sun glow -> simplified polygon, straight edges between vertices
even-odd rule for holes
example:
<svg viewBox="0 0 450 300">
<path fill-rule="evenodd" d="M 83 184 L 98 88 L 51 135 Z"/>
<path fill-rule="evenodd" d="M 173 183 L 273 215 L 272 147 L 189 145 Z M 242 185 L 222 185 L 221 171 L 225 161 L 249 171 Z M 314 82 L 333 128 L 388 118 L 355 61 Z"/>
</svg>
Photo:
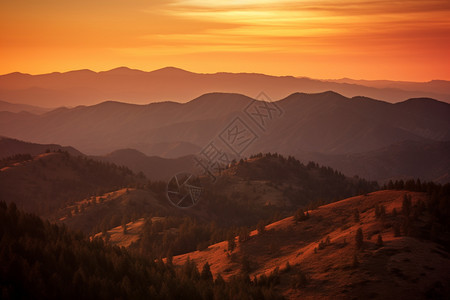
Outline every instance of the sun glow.
<svg viewBox="0 0 450 300">
<path fill-rule="evenodd" d="M 122 65 L 147 70 L 172 65 L 200 72 L 228 71 L 237 72 L 242 71 L 327 78 L 348 77 L 372 79 L 427 80 L 438 78 L 449 79 L 450 59 L 450 2 L 441 0 L 423 2 L 410 0 L 400 2 L 347 0 L 339 3 L 330 0 L 314 1 L 262 1 L 250 0 L 246 1 L 158 0 L 149 2 L 141 0 L 123 1 L 56 1 L 52 0 L 34 1 L 17 0 L 13 1 L 0 1 L 0 54 L 2 58 L 0 73 L 17 71 L 37 73 L 85 68 L 102 70 Z"/>
</svg>

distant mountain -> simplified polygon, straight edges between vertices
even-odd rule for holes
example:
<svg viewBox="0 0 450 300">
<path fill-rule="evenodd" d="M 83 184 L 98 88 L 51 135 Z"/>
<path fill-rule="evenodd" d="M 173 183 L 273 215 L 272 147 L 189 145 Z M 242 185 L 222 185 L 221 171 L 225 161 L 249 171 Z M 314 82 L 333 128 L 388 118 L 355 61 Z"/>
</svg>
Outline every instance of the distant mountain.
<svg viewBox="0 0 450 300">
<path fill-rule="evenodd" d="M 125 166 L 137 173 L 142 171 L 146 177 L 151 180 L 167 180 L 179 172 L 190 172 L 192 173 L 200 171 L 195 166 L 194 156 L 190 155 L 172 159 L 163 158 L 155 156 L 148 156 L 134 149 L 124 149 L 120 150 L 117 150 L 107 155 L 94 157 L 95 159 L 110 162 L 120 166 Z"/>
<path fill-rule="evenodd" d="M 243 95 L 214 93 L 204 95 L 184 104 L 167 102 L 144 105 L 138 105 L 115 102 L 106 102 L 91 106 L 80 106 L 72 109 L 60 108 L 39 116 L 22 113 L 0 112 L 0 134 L 34 142 L 69 144 L 86 153 L 98 155 L 125 148 L 132 148 L 149 155 L 160 155 L 169 151 L 173 144 L 189 145 L 188 151 L 176 150 L 181 155 L 194 154 L 190 151 L 203 148 L 223 130 L 236 116 L 240 116 L 254 131 L 258 138 L 248 149 L 247 153 L 274 151 L 289 154 L 295 154 L 302 151 L 336 154 L 358 153 L 375 150 L 405 140 L 421 141 L 432 140 L 450 140 L 450 105 L 445 103 L 430 99 L 419 99 L 393 104 L 362 97 L 347 98 L 332 91 L 318 94 L 295 93 L 275 103 L 284 111 L 283 115 L 272 122 L 267 132 L 262 132 L 242 111 L 254 100 Z"/>
<path fill-rule="evenodd" d="M 381 183 L 386 183 L 390 180 L 407 179 L 417 179 L 433 181 L 441 183 L 446 183 L 450 182 L 450 142 L 435 142 L 403 141 L 380 149 L 363 153 L 340 155 L 327 155 L 315 153 L 300 153 L 296 155 L 299 159 L 306 160 L 312 160 L 324 165 L 330 166 L 350 176 L 357 175 L 369 180 L 376 180 Z"/>
<path fill-rule="evenodd" d="M 341 79 L 333 80 L 325 80 L 331 82 L 354 84 L 383 89 L 396 89 L 408 91 L 426 92 L 447 94 L 450 89 L 450 82 L 443 80 L 432 80 L 428 82 L 414 82 L 400 81 L 378 80 L 357 80 L 346 78 Z"/>
<path fill-rule="evenodd" d="M 39 144 L 21 141 L 20 140 L 3 137 L 0 136 L 0 159 L 1 159 L 18 154 L 25 154 L 36 155 L 44 153 L 48 150 L 54 152 L 59 150 L 68 152 L 70 154 L 75 156 L 84 155 L 80 152 L 74 148 L 69 146 L 63 146 L 55 144 Z"/>
<path fill-rule="evenodd" d="M 79 106 L 71 109 L 65 108 L 60 108 L 39 116 L 21 113 L 0 112 L 0 134 L 40 143 L 47 141 L 56 141 L 62 144 L 70 144 L 88 154 L 104 154 L 118 149 L 133 148 L 151 156 L 159 148 L 162 153 L 168 152 L 175 144 L 191 145 L 187 149 L 199 149 L 224 126 L 232 114 L 243 109 L 252 99 L 242 95 L 213 93 L 205 95 L 184 104 L 169 102 L 156 103 L 147 105 L 137 105 L 110 101 L 91 106 Z M 192 154 L 177 150 L 181 155 Z M 164 149 L 160 148 L 165 145 Z"/>
<path fill-rule="evenodd" d="M 357 153 L 375 150 L 405 140 L 450 140 L 450 105 L 430 99 L 425 100 L 426 109 L 414 105 L 416 101 L 407 101 L 396 104 L 391 104 L 367 98 L 357 97 L 349 99 L 333 92 L 328 92 L 319 94 L 309 94 L 297 93 L 277 102 L 286 113 L 270 127 L 271 131 L 268 135 L 256 141 L 255 149 L 261 148 L 265 151 L 277 151 L 283 153 L 296 154 L 302 151 L 315 152 L 326 154 L 342 154 Z M 440 110 L 439 114 L 434 114 L 436 110 Z"/>
<path fill-rule="evenodd" d="M 51 110 L 50 108 L 44 108 L 36 106 L 21 104 L 16 103 L 16 104 L 3 101 L 0 101 L 0 111 L 17 112 L 21 112 L 23 111 L 35 114 L 43 114 L 41 113 L 47 112 Z"/>
<path fill-rule="evenodd" d="M 201 151 L 201 147 L 185 141 L 178 142 L 165 142 L 153 144 L 148 147 L 145 151 L 151 156 L 158 156 L 166 158 L 178 158 L 183 156 L 187 156 L 194 153 L 198 153 Z"/>
<path fill-rule="evenodd" d="M 446 163 L 449 159 L 445 144 L 439 144 L 450 140 L 450 104 L 426 98 L 417 98 L 394 104 L 363 97 L 347 98 L 332 91 L 318 94 L 296 93 L 274 103 L 281 109 L 282 113 L 268 123 L 265 132 L 243 112 L 248 105 L 263 105 L 244 95 L 216 93 L 206 94 L 187 103 L 164 102 L 145 105 L 137 105 L 110 101 L 91 106 L 81 106 L 73 108 L 60 108 L 39 116 L 27 113 L 0 112 L 0 134 L 39 143 L 55 143 L 71 145 L 90 155 L 102 156 L 118 149 L 134 149 L 138 151 L 122 151 L 102 158 L 131 168 L 135 171 L 142 171 L 151 178 L 174 171 L 176 166 L 183 166 L 190 170 L 190 159 L 166 160 L 162 169 L 162 160 L 158 158 L 147 158 L 143 156 L 159 156 L 165 158 L 174 158 L 197 154 L 213 140 L 221 152 L 233 152 L 219 137 L 238 116 L 253 132 L 255 139 L 241 155 L 246 156 L 261 152 L 276 152 L 297 157 L 303 161 L 313 160 L 341 170 L 347 175 L 358 175 L 382 181 L 392 178 L 420 175 L 429 180 L 447 181 L 449 169 Z M 411 149 L 427 163 L 412 165 L 406 154 Z M 429 147 L 437 152 L 435 156 L 426 155 Z M 156 173 L 152 169 L 160 169 Z M 412 148 L 406 143 L 412 143 Z"/>
<path fill-rule="evenodd" d="M 185 102 L 206 93 L 216 92 L 237 93 L 253 97 L 264 91 L 274 99 L 283 98 L 295 92 L 316 93 L 332 90 L 348 97 L 365 96 L 390 102 L 395 102 L 414 97 L 428 97 L 450 102 L 450 83 L 446 81 L 435 81 L 423 83 L 384 82 L 380 84 L 367 81 L 360 81 L 342 80 L 337 82 L 287 76 L 274 76 L 252 73 L 221 73 L 207 74 L 195 73 L 171 67 L 148 72 L 122 67 L 102 72 L 94 72 L 90 70 L 80 70 L 63 73 L 58 72 L 38 75 L 32 75 L 20 73 L 13 73 L 0 76 L 0 99 L 13 103 L 22 103 L 47 107 L 91 105 L 108 100 L 113 100 L 144 104 L 168 100 L 172 101 Z"/>
</svg>

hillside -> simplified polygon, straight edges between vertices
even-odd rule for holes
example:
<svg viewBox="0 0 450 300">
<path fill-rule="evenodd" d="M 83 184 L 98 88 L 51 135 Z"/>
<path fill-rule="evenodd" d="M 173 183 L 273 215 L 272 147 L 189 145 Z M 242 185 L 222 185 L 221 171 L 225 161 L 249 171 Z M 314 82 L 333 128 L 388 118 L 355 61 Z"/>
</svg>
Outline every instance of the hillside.
<svg viewBox="0 0 450 300">
<path fill-rule="evenodd" d="M 282 298 L 269 286 L 256 286 L 250 281 L 244 281 L 239 278 L 226 282 L 218 278 L 214 281 L 207 267 L 200 270 L 193 264 L 187 264 L 181 268 L 134 253 L 129 252 L 123 248 L 110 246 L 97 239 L 90 240 L 83 235 L 54 224 L 45 221 L 34 215 L 21 212 L 14 204 L 0 203 L 0 280 L 1 298 L 6 300 L 13 299 L 177 299 L 223 299 L 227 297 L 238 299 L 253 299 L 262 295 L 264 299 L 278 299 Z"/>
<path fill-rule="evenodd" d="M 5 199 L 9 202 L 15 202 L 17 206 L 27 211 L 47 216 L 56 210 L 81 199 L 133 184 L 142 183 L 144 179 L 135 175 L 127 168 L 99 162 L 81 156 L 75 157 L 65 152 L 51 152 L 33 156 L 27 155 L 19 156 L 19 161 L 13 157 L 2 161 L 3 166 L 0 172 L 0 198 Z"/>
<path fill-rule="evenodd" d="M 0 99 L 13 103 L 20 103 L 50 107 L 90 105 L 108 100 L 127 101 L 141 104 L 162 101 L 174 101 L 185 102 L 206 93 L 217 92 L 238 93 L 253 97 L 257 95 L 263 90 L 277 100 L 295 92 L 314 93 L 319 93 L 332 90 L 349 97 L 362 95 L 390 102 L 396 102 L 413 97 L 428 97 L 450 102 L 449 82 L 443 81 L 417 83 L 387 82 L 383 84 L 376 84 L 372 82 L 356 81 L 344 81 L 336 82 L 306 78 L 298 78 L 291 76 L 274 76 L 250 73 L 223 73 L 205 74 L 195 73 L 176 68 L 170 67 L 148 72 L 122 67 L 102 72 L 94 72 L 90 70 L 79 70 L 62 73 L 56 72 L 48 74 L 33 75 L 20 73 L 13 73 L 0 76 Z"/>
<path fill-rule="evenodd" d="M 163 214 L 154 213 L 146 217 L 145 221 L 134 226 L 135 233 L 139 234 L 138 243 L 132 246 L 137 251 L 147 253 L 156 257 L 179 254 L 203 248 L 211 244 L 227 238 L 231 234 L 236 233 L 249 227 L 255 227 L 258 223 L 274 221 L 293 214 L 300 207 L 315 207 L 324 203 L 329 203 L 341 198 L 373 191 L 378 188 L 377 184 L 360 179 L 346 177 L 331 169 L 311 163 L 306 166 L 292 158 L 286 158 L 273 154 L 266 154 L 253 157 L 244 162 L 240 162 L 223 171 L 214 184 L 209 177 L 200 177 L 203 192 L 200 201 L 196 206 L 186 210 L 175 209 L 171 204 Z M 112 242 L 127 240 L 126 234 L 122 235 L 119 228 L 113 231 L 115 237 L 110 237 Z M 105 238 L 110 227 L 105 229 L 101 236 Z M 150 221 L 157 217 L 159 221 Z"/>
<path fill-rule="evenodd" d="M 339 201 L 308 212 L 310 217 L 297 222 L 290 217 L 266 226 L 264 233 L 252 232 L 249 239 L 242 242 L 236 237 L 237 248 L 229 252 L 227 241 L 209 246 L 206 250 L 193 252 L 173 257 L 173 264 L 178 265 L 183 264 L 189 259 L 198 264 L 209 263 L 213 274 L 227 278 L 246 271 L 252 279 L 255 275 L 260 281 L 269 280 L 278 284 L 278 289 L 289 299 L 320 299 L 377 298 L 381 299 L 398 298 L 421 299 L 427 297 L 438 298 L 449 294 L 450 288 L 445 278 L 450 271 L 448 248 L 426 239 L 418 238 L 429 217 L 426 213 L 420 215 L 411 227 L 402 227 L 401 232 L 408 232 L 407 237 L 402 233 L 398 236 L 395 231 L 405 217 L 391 215 L 394 209 L 401 214 L 405 195 L 411 195 L 413 207 L 427 201 L 426 194 L 402 191 L 380 191 Z M 360 227 L 364 237 L 362 250 L 358 250 L 355 241 L 355 234 Z M 376 215 L 377 207 L 384 207 L 386 214 Z M 382 235 L 383 246 L 377 244 L 377 235 Z M 449 243 L 448 234 L 444 236 L 447 247 Z M 358 220 L 354 215 L 358 209 Z"/>
<path fill-rule="evenodd" d="M 73 230 L 79 230 L 87 234 L 96 233 L 100 231 L 108 230 L 112 228 L 149 215 L 162 215 L 171 214 L 166 199 L 148 189 L 123 188 L 77 201 L 76 201 L 54 212 L 49 216 L 49 220 L 56 223 L 63 223 Z"/>
<path fill-rule="evenodd" d="M 98 161 L 110 163 L 120 166 L 124 166 L 130 169 L 137 174 L 142 172 L 149 180 L 167 180 L 176 173 L 183 171 L 198 172 L 198 168 L 194 166 L 194 161 L 192 155 L 172 159 L 153 156 L 148 156 L 134 149 L 121 149 L 102 156 L 91 156 L 88 158 Z M 73 147 L 67 146 L 63 146 L 56 144 L 44 144 L 32 143 L 4 137 L 0 137 L 0 166 L 2 159 L 6 159 L 13 156 L 28 155 L 34 156 L 48 152 L 56 152 L 60 151 L 67 152 L 73 156 L 86 156 Z M 175 155 L 179 147 L 183 147 L 183 145 L 173 145 L 173 147 L 168 146 L 171 151 L 168 155 Z"/>
<path fill-rule="evenodd" d="M 74 148 L 69 146 L 63 146 L 55 144 L 40 144 L 27 142 L 0 136 L 0 159 L 2 159 L 19 154 L 26 154 L 35 155 L 42 154 L 48 151 L 53 152 L 60 150 L 61 151 L 67 152 L 71 155 L 76 156 L 85 155 L 80 152 Z"/>
</svg>

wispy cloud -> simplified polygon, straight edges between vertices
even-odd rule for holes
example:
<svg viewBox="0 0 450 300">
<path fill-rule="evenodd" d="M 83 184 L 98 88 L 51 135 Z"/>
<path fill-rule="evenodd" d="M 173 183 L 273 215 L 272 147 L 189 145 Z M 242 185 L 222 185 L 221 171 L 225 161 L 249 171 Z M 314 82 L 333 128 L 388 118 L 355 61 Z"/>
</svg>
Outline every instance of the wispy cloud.
<svg viewBox="0 0 450 300">
<path fill-rule="evenodd" d="M 320 1 L 220 1 L 178 0 L 163 8 L 164 13 L 182 18 L 208 20 L 213 24 L 218 23 L 228 24 L 229 28 L 215 29 L 205 27 L 200 29 L 196 32 L 197 36 L 190 36 L 191 44 L 197 38 L 201 41 L 207 39 L 216 44 L 222 41 L 224 45 L 233 37 L 237 40 L 246 39 L 250 43 L 265 41 L 271 50 L 278 42 L 292 41 L 300 44 L 305 43 L 310 39 L 315 41 L 319 38 L 323 38 L 335 43 L 340 38 L 347 42 L 351 39 L 375 39 L 379 41 L 384 37 L 391 42 L 395 42 L 391 39 L 406 40 L 428 38 L 421 33 L 426 32 L 434 32 L 434 37 L 445 39 L 449 32 L 438 28 L 450 28 L 450 1 L 419 1 L 415 0 L 397 1 L 355 1 L 350 0 L 337 2 L 324 0 Z M 179 34 L 167 35 L 164 40 L 182 41 L 186 38 Z M 293 43 L 289 43 L 285 50 L 294 51 L 291 47 Z"/>
<path fill-rule="evenodd" d="M 284 64 L 283 72 L 291 74 L 290 69 L 293 65 L 314 67 L 313 62 L 318 66 L 337 64 L 361 73 L 376 69 L 378 75 L 387 72 L 383 68 L 409 75 L 412 71 L 401 71 L 409 66 L 417 75 L 423 72 L 445 74 L 445 66 L 449 66 L 450 38 L 450 0 L 409 0 L 397 1 L 375 0 L 317 0 L 221 0 L 217 1 L 203 0 L 100 0 L 96 1 L 18 0 L 14 1 L 0 1 L 0 54 L 10 66 L 8 71 L 15 71 L 14 64 L 47 66 L 49 59 L 59 58 L 61 64 L 68 64 L 75 57 L 81 61 L 99 61 L 98 65 L 136 64 L 141 61 L 172 65 L 177 61 L 183 62 L 197 54 L 203 60 L 195 64 L 213 69 L 211 62 L 217 62 L 230 67 L 229 71 L 242 70 L 243 64 L 251 59 L 255 60 L 254 65 L 266 66 L 274 60 Z M 47 57 L 38 63 L 36 57 Z"/>
</svg>

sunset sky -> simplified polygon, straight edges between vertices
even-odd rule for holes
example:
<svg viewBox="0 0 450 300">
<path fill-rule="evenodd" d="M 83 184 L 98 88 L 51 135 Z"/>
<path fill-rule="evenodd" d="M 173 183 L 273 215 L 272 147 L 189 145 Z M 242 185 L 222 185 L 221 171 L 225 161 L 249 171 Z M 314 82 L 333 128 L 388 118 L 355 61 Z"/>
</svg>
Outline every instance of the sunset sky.
<svg viewBox="0 0 450 300">
<path fill-rule="evenodd" d="M 99 0 L 95 1 L 79 0 L 0 0 L 0 75 L 16 71 L 34 74 L 87 68 L 97 71 L 123 66 L 149 71 L 167 66 L 174 66 L 196 72 L 256 72 L 277 75 L 306 76 L 316 78 L 328 78 L 381 79 L 423 81 L 435 79 L 450 79 L 450 0 L 424 1 L 407 0 L 401 1 L 360 1 L 350 0 L 338 1 L 324 0 L 320 1 L 256 0 L 239 1 L 173 0 Z"/>
</svg>

